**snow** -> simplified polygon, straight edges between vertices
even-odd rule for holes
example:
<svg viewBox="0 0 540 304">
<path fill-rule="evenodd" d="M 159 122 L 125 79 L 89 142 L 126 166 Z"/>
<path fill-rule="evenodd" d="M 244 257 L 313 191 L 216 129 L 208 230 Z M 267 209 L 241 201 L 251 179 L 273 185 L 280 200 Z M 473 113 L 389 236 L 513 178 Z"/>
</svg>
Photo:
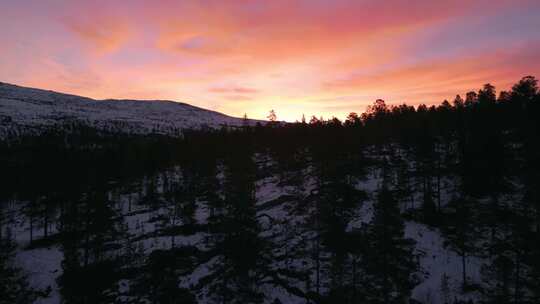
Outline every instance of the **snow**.
<svg viewBox="0 0 540 304">
<path fill-rule="evenodd" d="M 228 116 L 217 112 L 196 107 L 185 103 L 161 100 L 94 100 L 89 98 L 37 89 L 22 87 L 4 83 L 0 83 L 0 138 L 5 138 L 8 134 L 37 133 L 44 127 L 48 127 L 69 122 L 77 122 L 104 130 L 115 129 L 128 133 L 141 134 L 155 133 L 171 135 L 177 135 L 178 130 L 187 129 L 194 129 L 206 127 L 213 128 L 218 128 L 224 125 L 233 126 L 240 126 L 244 123 L 243 119 Z M 256 124 L 256 120 L 248 120 L 248 124 Z"/>
<path fill-rule="evenodd" d="M 256 197 L 255 197 L 257 205 L 262 205 L 268 202 L 279 198 L 283 193 L 279 187 L 277 186 L 278 182 L 277 178 L 273 177 L 268 177 L 257 182 L 256 185 L 257 189 L 256 193 Z"/>
<path fill-rule="evenodd" d="M 212 269 L 215 265 L 219 264 L 221 257 L 217 256 L 211 259 L 207 262 L 199 265 L 191 274 L 191 275 L 186 277 L 182 277 L 180 281 L 179 287 L 190 288 L 196 285 L 202 279 L 212 273 Z"/>
<path fill-rule="evenodd" d="M 63 259 L 63 254 L 58 247 L 51 247 L 49 248 L 41 248 L 37 249 L 20 251 L 16 256 L 16 265 L 22 268 L 28 276 L 30 286 L 37 289 L 46 290 L 50 288 L 50 294 L 45 298 L 41 298 L 37 300 L 36 304 L 54 304 L 61 303 L 59 289 L 56 283 L 56 278 L 62 274 L 62 270 L 61 263 Z"/>
<path fill-rule="evenodd" d="M 405 237 L 414 239 L 417 243 L 416 248 L 417 251 L 423 253 L 420 259 L 420 264 L 422 269 L 425 273 L 424 279 L 420 284 L 416 286 L 412 293 L 413 298 L 423 303 L 440 304 L 445 304 L 441 283 L 444 275 L 448 276 L 449 289 L 452 301 L 454 296 L 462 300 L 475 299 L 475 294 L 462 295 L 460 290 L 461 286 L 462 265 L 461 258 L 456 252 L 444 247 L 444 239 L 439 232 L 424 225 L 419 223 L 408 221 L 405 228 Z M 482 263 L 482 259 L 475 257 L 467 257 L 466 263 L 468 280 L 473 283 L 480 283 L 480 270 Z"/>
<path fill-rule="evenodd" d="M 277 299 L 282 303 L 293 304 L 302 304 L 306 303 L 306 299 L 296 296 L 291 294 L 283 288 L 281 287 L 270 284 L 264 284 L 259 288 L 263 293 L 269 295 L 273 296 L 266 298 L 264 302 L 269 304 L 274 303 L 274 300 Z"/>
</svg>

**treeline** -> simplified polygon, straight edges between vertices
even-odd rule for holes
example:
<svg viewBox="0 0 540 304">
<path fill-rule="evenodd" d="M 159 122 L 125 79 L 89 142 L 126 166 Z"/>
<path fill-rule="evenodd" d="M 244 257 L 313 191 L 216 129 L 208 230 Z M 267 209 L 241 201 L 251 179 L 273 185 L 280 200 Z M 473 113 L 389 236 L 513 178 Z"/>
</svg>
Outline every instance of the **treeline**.
<svg viewBox="0 0 540 304">
<path fill-rule="evenodd" d="M 183 142 L 177 138 L 160 135 L 132 135 L 124 134 L 120 130 L 112 131 L 103 131 L 77 123 L 61 124 L 42 131 L 39 136 L 24 136 L 8 142 L 0 142 L 0 162 L 2 169 L 0 180 L 3 186 L 0 192 L 0 198 L 7 199 L 12 192 L 24 196 L 19 199 L 24 199 L 44 193 L 72 191 L 76 192 L 87 191 L 90 186 L 102 185 L 118 179 L 129 179 L 139 176 L 144 172 L 152 172 L 172 165 L 181 154 Z"/>
</svg>

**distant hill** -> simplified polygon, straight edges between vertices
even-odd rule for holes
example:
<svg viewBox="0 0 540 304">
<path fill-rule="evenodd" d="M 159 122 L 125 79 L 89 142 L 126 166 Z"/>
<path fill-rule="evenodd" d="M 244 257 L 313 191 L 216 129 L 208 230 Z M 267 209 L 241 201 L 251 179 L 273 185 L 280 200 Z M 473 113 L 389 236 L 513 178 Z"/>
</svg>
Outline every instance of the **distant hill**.
<svg viewBox="0 0 540 304">
<path fill-rule="evenodd" d="M 162 100 L 95 100 L 90 98 L 44 90 L 19 86 L 0 82 L 0 138 L 17 136 L 23 134 L 39 134 L 43 129 L 75 123 L 91 126 L 103 130 L 111 130 L 134 134 L 152 134 L 179 135 L 183 129 L 218 128 L 224 125 L 231 126 L 239 126 L 245 123 L 244 119 L 228 116 L 221 113 L 193 106 L 185 103 Z M 249 120 L 248 124 L 256 124 L 256 120 Z"/>
</svg>

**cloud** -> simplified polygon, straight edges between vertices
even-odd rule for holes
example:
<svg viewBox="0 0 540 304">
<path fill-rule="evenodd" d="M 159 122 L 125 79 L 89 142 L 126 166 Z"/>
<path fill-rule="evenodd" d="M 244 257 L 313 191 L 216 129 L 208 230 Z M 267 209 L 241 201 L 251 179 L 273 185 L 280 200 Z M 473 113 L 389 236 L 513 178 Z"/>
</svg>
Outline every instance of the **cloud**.
<svg viewBox="0 0 540 304">
<path fill-rule="evenodd" d="M 230 87 L 218 87 L 210 88 L 208 91 L 212 93 L 229 93 L 248 94 L 254 94 L 259 92 L 259 90 L 253 88 L 245 87 L 240 87 L 232 86 Z"/>
<path fill-rule="evenodd" d="M 231 101 L 248 101 L 253 100 L 253 98 L 249 96 L 241 95 L 229 95 L 224 97 L 226 98 L 224 99 Z"/>
<path fill-rule="evenodd" d="M 63 19 L 63 22 L 67 28 L 81 40 L 91 46 L 93 50 L 100 54 L 104 54 L 114 52 L 124 45 L 133 35 L 132 31 L 126 22 L 114 16 L 100 15 L 95 15 L 90 17 L 68 17 Z"/>
<path fill-rule="evenodd" d="M 540 64 L 531 64 L 535 53 L 540 52 L 540 44 L 527 44 L 520 47 L 495 49 L 490 54 L 480 53 L 467 55 L 459 54 L 451 58 L 446 57 L 423 61 L 412 64 L 401 65 L 387 69 L 370 72 L 358 73 L 352 72 L 337 79 L 331 80 L 324 84 L 326 90 L 343 93 L 350 92 L 367 92 L 375 98 L 375 94 L 380 94 L 377 98 L 394 98 L 393 103 L 404 102 L 417 104 L 421 102 L 430 103 L 438 103 L 442 100 L 470 90 L 475 90 L 485 83 L 494 82 L 504 89 L 511 83 L 516 81 L 525 74 L 528 69 L 539 71 Z"/>
</svg>

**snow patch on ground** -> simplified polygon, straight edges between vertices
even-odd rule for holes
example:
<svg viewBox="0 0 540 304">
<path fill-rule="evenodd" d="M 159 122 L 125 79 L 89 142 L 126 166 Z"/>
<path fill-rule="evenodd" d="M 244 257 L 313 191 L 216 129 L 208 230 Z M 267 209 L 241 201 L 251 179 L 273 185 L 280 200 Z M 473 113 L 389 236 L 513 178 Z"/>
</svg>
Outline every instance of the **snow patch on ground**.
<svg viewBox="0 0 540 304">
<path fill-rule="evenodd" d="M 419 223 L 408 221 L 405 228 L 405 237 L 414 239 L 417 243 L 416 250 L 423 255 L 419 259 L 421 267 L 425 273 L 423 280 L 412 292 L 412 297 L 417 300 L 427 304 L 444 304 L 445 302 L 442 284 L 444 274 L 448 277 L 449 296 L 452 301 L 454 296 L 461 300 L 476 299 L 477 294 L 473 294 L 461 295 L 461 289 L 462 265 L 461 258 L 456 252 L 444 246 L 444 239 L 439 232 Z M 468 257 L 466 264 L 468 280 L 471 282 L 480 282 L 480 270 L 482 263 L 481 258 L 472 257 Z"/>
<path fill-rule="evenodd" d="M 64 257 L 59 247 L 51 247 L 49 248 L 42 248 L 30 250 L 25 250 L 18 252 L 15 259 L 16 265 L 22 268 L 24 272 L 28 275 L 29 283 L 31 287 L 45 291 L 50 289 L 50 293 L 48 297 L 39 299 L 36 303 L 41 304 L 54 304 L 61 303 L 59 289 L 56 283 L 56 279 L 62 274 L 62 268 L 61 263 Z"/>
</svg>

